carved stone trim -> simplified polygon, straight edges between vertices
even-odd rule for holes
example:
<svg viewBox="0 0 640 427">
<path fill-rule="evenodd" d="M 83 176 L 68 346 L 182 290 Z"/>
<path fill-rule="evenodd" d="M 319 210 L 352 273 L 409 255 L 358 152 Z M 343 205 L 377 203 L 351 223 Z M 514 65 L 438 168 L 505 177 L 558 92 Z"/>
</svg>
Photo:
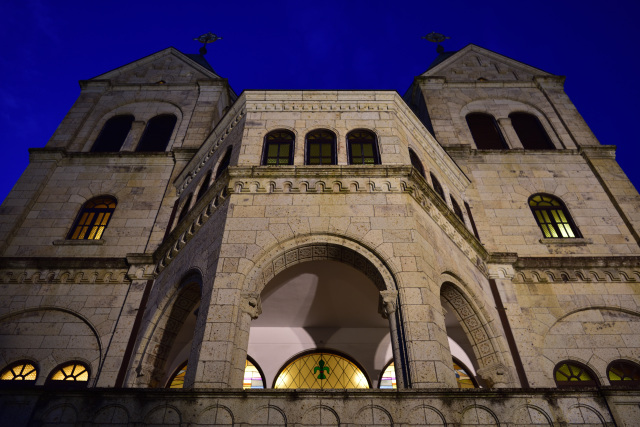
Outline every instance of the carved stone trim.
<svg viewBox="0 0 640 427">
<path fill-rule="evenodd" d="M 129 283 L 126 269 L 84 269 L 80 270 L 72 269 L 47 269 L 41 270 L 26 269 L 22 270 L 6 270 L 0 271 L 0 282 L 6 284 L 25 284 L 29 283 L 36 284 L 113 284 Z"/>
<path fill-rule="evenodd" d="M 379 310 L 380 314 L 382 314 L 384 318 L 388 318 L 394 314 L 397 309 L 398 290 L 387 290 L 385 291 L 380 291 Z"/>
<path fill-rule="evenodd" d="M 257 319 L 262 312 L 261 305 L 261 298 L 259 292 L 250 292 L 246 293 L 241 293 L 241 302 L 240 307 L 242 311 L 248 313 L 252 319 Z"/>
</svg>

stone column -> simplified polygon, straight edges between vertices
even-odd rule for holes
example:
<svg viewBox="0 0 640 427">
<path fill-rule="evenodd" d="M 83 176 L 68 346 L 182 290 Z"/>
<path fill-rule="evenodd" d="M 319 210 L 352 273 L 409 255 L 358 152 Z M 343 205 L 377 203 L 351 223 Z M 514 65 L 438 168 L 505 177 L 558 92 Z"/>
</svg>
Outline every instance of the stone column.
<svg viewBox="0 0 640 427">
<path fill-rule="evenodd" d="M 508 118 L 501 118 L 497 119 L 498 124 L 507 143 L 511 149 L 524 149 L 520 140 L 515 131 L 511 122 L 511 119 L 507 117 Z"/>
<path fill-rule="evenodd" d="M 134 121 L 120 151 L 134 151 L 141 138 L 145 128 L 145 121 Z"/>
<path fill-rule="evenodd" d="M 251 323 L 252 319 L 257 319 L 261 312 L 261 301 L 259 292 L 241 293 L 238 317 L 239 316 L 236 332 L 235 346 L 231 362 L 230 385 L 231 388 L 242 388 L 245 368 Z"/>
<path fill-rule="evenodd" d="M 404 380 L 405 376 L 404 362 L 406 359 L 401 350 L 401 344 L 398 332 L 397 311 L 397 307 L 398 291 L 394 290 L 388 290 L 386 291 L 381 291 L 380 295 L 382 303 L 382 316 L 388 319 L 389 323 L 393 357 L 397 388 L 402 389 L 407 388 Z"/>
</svg>

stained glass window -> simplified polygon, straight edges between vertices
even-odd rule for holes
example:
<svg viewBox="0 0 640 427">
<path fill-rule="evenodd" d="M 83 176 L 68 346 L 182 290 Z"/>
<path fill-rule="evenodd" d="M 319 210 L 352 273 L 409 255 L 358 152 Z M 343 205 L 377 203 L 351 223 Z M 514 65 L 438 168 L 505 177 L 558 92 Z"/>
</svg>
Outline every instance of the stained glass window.
<svg viewBox="0 0 640 427">
<path fill-rule="evenodd" d="M 573 238 L 582 237 L 563 203 L 557 198 L 543 194 L 537 194 L 530 197 L 529 201 L 529 205 L 536 220 L 545 238 Z"/>
<path fill-rule="evenodd" d="M 170 379 L 168 388 L 178 389 L 182 389 L 184 385 L 184 381 L 187 369 L 187 361 L 183 365 L 178 368 Z"/>
<path fill-rule="evenodd" d="M 100 196 L 86 202 L 80 211 L 76 220 L 67 238 L 73 240 L 99 240 L 102 236 L 112 216 L 117 204 L 115 198 L 108 196 Z"/>
<path fill-rule="evenodd" d="M 263 158 L 263 165 L 289 165 L 293 164 L 294 135 L 291 132 L 282 130 L 270 132 L 265 138 L 265 148 Z"/>
<path fill-rule="evenodd" d="M 37 375 L 37 370 L 32 362 L 23 361 L 12 364 L 0 373 L 0 380 L 19 381 L 28 381 L 35 382 Z"/>
<path fill-rule="evenodd" d="M 640 366 L 634 363 L 627 361 L 620 360 L 610 363 L 608 370 L 608 375 L 609 381 L 618 383 L 622 382 L 630 384 L 635 384 L 640 383 Z"/>
<path fill-rule="evenodd" d="M 466 367 L 464 367 L 461 363 L 454 360 L 453 363 L 453 367 L 456 377 L 458 388 L 476 388 L 477 386 L 473 378 Z"/>
<path fill-rule="evenodd" d="M 331 353 L 317 352 L 304 355 L 296 359 L 281 370 L 276 380 L 274 388 L 279 389 L 294 389 L 298 388 L 305 389 L 370 389 L 369 381 L 363 372 L 356 364 L 344 357 Z"/>
<path fill-rule="evenodd" d="M 594 375 L 585 367 L 575 362 L 562 362 L 556 366 L 554 376 L 557 386 L 562 387 L 589 386 L 593 386 L 597 385 Z"/>
<path fill-rule="evenodd" d="M 395 370 L 394 362 L 392 360 L 386 367 L 383 372 L 380 378 L 379 385 L 379 389 L 397 389 L 396 375 Z"/>
<path fill-rule="evenodd" d="M 317 130 L 309 133 L 307 136 L 306 164 L 311 165 L 329 165 L 336 164 L 335 155 L 336 137 L 332 132 L 324 130 Z"/>
<path fill-rule="evenodd" d="M 357 130 L 349 133 L 347 137 L 349 160 L 350 164 L 380 164 L 380 161 L 377 148 L 376 137 L 372 132 L 364 130 Z"/>
<path fill-rule="evenodd" d="M 243 389 L 261 389 L 265 388 L 263 378 L 257 366 L 251 361 L 247 358 L 245 365 L 244 377 L 243 384 Z"/>
<path fill-rule="evenodd" d="M 87 382 L 89 378 L 89 373 L 87 368 L 85 365 L 78 362 L 71 362 L 59 368 L 48 378 L 52 381 L 60 381 L 83 382 Z"/>
</svg>

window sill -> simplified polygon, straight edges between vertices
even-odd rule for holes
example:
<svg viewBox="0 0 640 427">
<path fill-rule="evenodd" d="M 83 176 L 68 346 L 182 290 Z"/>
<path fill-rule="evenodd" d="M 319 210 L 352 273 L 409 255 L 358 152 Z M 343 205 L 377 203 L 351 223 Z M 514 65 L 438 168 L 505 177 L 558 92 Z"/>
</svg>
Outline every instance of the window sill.
<svg viewBox="0 0 640 427">
<path fill-rule="evenodd" d="M 53 245 L 64 245 L 79 246 L 104 245 L 106 241 L 102 239 L 94 240 L 79 240 L 63 239 L 53 241 Z"/>
<path fill-rule="evenodd" d="M 591 239 L 583 238 L 540 238 L 540 243 L 548 245 L 569 246 L 583 246 L 594 243 Z"/>
</svg>

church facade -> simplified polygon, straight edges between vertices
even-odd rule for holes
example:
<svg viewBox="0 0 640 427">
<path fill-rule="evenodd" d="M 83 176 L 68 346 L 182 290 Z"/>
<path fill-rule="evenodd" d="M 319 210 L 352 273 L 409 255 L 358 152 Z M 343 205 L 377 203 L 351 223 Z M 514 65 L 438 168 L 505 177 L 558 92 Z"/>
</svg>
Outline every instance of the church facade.
<svg viewBox="0 0 640 427">
<path fill-rule="evenodd" d="M 564 79 L 472 44 L 455 52 L 442 52 L 402 97 L 396 91 L 245 91 L 238 96 L 201 55 L 188 55 L 169 48 L 82 83 L 80 96 L 45 147 L 30 149 L 30 163 L 0 210 L 0 412 L 15 425 L 634 425 L 640 414 L 640 196 L 615 161 L 615 147 L 599 143 L 563 90 Z"/>
</svg>

